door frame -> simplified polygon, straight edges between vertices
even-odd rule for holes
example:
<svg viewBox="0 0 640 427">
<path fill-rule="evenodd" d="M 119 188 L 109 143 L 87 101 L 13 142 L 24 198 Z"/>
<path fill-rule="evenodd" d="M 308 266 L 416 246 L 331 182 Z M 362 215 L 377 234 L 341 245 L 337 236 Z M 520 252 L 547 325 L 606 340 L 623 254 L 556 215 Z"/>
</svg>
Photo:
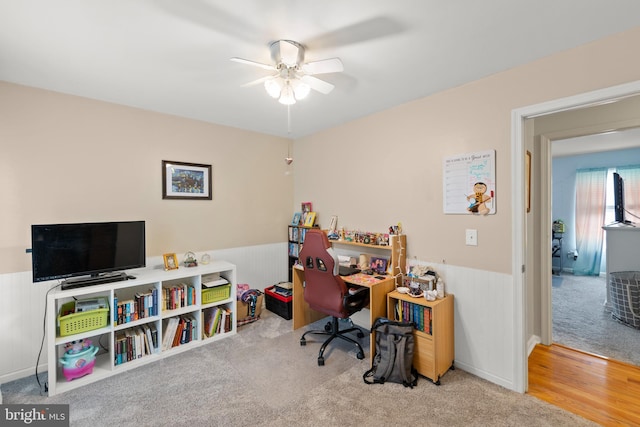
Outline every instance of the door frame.
<svg viewBox="0 0 640 427">
<path fill-rule="evenodd" d="M 544 266 L 526 265 L 527 257 L 533 249 L 533 238 L 527 239 L 526 225 L 525 184 L 525 159 L 526 145 L 532 143 L 525 133 L 525 120 L 564 111 L 593 106 L 629 96 L 640 94 L 640 81 L 628 83 L 512 110 L 511 121 L 511 139 L 512 201 L 512 275 L 514 282 L 513 304 L 514 326 L 514 390 L 525 393 L 528 385 L 528 360 L 530 341 L 533 334 L 533 326 L 528 321 L 528 314 L 536 310 L 547 310 L 546 323 L 550 318 L 550 308 L 534 307 L 534 302 L 527 298 L 526 292 L 533 284 L 526 281 L 525 268 L 540 268 Z M 541 170 L 532 172 L 532 180 L 541 186 Z M 550 243 L 550 228 L 543 235 L 542 244 L 547 238 Z M 550 293 L 548 286 L 542 286 L 543 298 L 545 292 Z M 532 215 L 541 210 L 530 210 Z M 550 181 L 548 170 L 546 177 Z M 550 216 L 550 208 L 546 214 Z M 551 299 L 548 294 L 545 299 Z M 546 328 L 551 328 L 547 323 Z M 549 181 L 545 185 L 550 186 Z"/>
</svg>

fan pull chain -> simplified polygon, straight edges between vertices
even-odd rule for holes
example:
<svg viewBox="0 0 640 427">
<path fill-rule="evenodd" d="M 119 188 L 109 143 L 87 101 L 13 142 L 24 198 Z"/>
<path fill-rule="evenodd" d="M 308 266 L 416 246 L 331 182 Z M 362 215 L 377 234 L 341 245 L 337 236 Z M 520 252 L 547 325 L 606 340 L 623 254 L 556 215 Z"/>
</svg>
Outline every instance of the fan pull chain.
<svg viewBox="0 0 640 427">
<path fill-rule="evenodd" d="M 287 128 L 288 134 L 290 137 L 291 131 L 291 120 L 290 105 L 287 105 L 287 121 L 288 119 Z"/>
</svg>

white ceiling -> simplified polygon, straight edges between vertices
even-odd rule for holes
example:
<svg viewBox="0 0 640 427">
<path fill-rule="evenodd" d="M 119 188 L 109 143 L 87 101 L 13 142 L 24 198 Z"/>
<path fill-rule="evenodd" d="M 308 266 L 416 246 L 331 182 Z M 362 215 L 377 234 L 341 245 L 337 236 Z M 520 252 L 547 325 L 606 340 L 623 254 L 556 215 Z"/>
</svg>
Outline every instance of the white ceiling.
<svg viewBox="0 0 640 427">
<path fill-rule="evenodd" d="M 294 139 L 499 72 L 640 25 L 640 0 L 321 0 L 234 0 L 0 0 L 0 80 L 72 94 Z M 294 39 L 307 47 L 307 62 L 338 56 L 344 64 L 344 73 L 319 76 L 337 87 L 328 96 L 315 92 L 291 108 L 291 133 L 288 129 L 286 107 L 269 97 L 261 86 L 241 88 L 242 84 L 267 75 L 267 71 L 228 61 L 235 56 L 269 64 L 270 60 L 268 45 L 278 39 Z"/>
<path fill-rule="evenodd" d="M 636 148 L 640 147 L 640 128 L 633 128 L 624 130 L 558 140 L 552 141 L 552 157 L 558 157 L 571 156 L 576 155 Z"/>
</svg>

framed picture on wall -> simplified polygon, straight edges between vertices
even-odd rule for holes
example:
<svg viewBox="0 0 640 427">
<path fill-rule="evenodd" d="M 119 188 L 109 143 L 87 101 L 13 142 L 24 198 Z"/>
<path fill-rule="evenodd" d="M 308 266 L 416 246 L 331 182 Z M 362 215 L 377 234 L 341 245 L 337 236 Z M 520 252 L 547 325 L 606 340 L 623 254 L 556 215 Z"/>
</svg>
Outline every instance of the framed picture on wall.
<svg viewBox="0 0 640 427">
<path fill-rule="evenodd" d="M 162 160 L 162 199 L 169 199 L 212 200 L 212 167 L 211 165 Z"/>
</svg>

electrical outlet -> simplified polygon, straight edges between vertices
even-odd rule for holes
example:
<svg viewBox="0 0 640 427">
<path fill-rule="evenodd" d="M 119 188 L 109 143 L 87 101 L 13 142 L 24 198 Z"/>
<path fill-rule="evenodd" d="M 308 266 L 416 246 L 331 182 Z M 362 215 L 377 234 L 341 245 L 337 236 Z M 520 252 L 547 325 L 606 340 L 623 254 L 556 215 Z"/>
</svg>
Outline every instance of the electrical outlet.
<svg viewBox="0 0 640 427">
<path fill-rule="evenodd" d="M 477 230 L 473 229 L 466 229 L 466 245 L 475 246 L 477 246 Z"/>
</svg>

